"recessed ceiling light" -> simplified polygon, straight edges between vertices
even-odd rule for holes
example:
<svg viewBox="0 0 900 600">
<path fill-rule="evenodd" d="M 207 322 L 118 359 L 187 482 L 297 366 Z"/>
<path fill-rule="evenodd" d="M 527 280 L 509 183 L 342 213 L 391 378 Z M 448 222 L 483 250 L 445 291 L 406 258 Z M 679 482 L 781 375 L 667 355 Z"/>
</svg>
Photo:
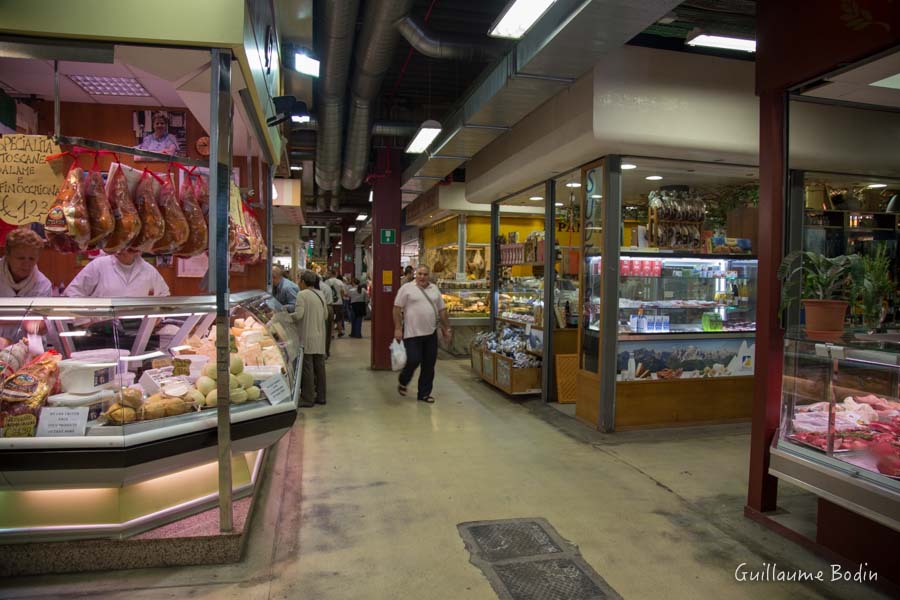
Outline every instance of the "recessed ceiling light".
<svg viewBox="0 0 900 600">
<path fill-rule="evenodd" d="M 295 70 L 302 74 L 309 75 L 313 77 L 319 77 L 320 69 L 320 61 L 311 56 L 305 49 L 304 51 L 295 53 Z"/>
<path fill-rule="evenodd" d="M 370 190 L 368 197 L 368 200 L 371 204 L 373 201 L 373 190 Z"/>
<path fill-rule="evenodd" d="M 591 198 L 596 199 L 598 199 L 602 198 L 602 195 L 598 194 L 593 194 L 592 193 Z"/>
<path fill-rule="evenodd" d="M 727 37 L 704 34 L 700 34 L 687 41 L 687 45 L 692 46 L 699 46 L 741 51 L 752 52 L 756 52 L 756 40 Z"/>
<path fill-rule="evenodd" d="M 368 218 L 367 214 L 363 213 L 360 213 L 356 218 L 357 221 L 364 221 Z"/>
<path fill-rule="evenodd" d="M 511 0 L 489 30 L 488 35 L 494 37 L 518 39 L 524 35 L 556 0 Z"/>
<path fill-rule="evenodd" d="M 357 228 L 354 226 L 350 226 L 352 227 L 348 227 L 347 231 L 352 233 L 357 231 Z"/>
<path fill-rule="evenodd" d="M 661 176 L 655 175 L 651 175 L 644 178 L 647 180 L 654 181 L 662 180 L 664 178 Z"/>
<path fill-rule="evenodd" d="M 637 165 L 629 163 L 624 163 L 620 166 L 622 170 L 629 170 L 636 169 Z"/>
<path fill-rule="evenodd" d="M 302 170 L 302 166 L 296 165 L 291 165 L 290 168 L 291 171 L 300 171 Z"/>
<path fill-rule="evenodd" d="M 887 184 L 879 183 L 873 183 L 875 184 L 870 184 L 866 187 L 869 189 L 874 189 L 883 188 L 887 187 Z"/>
<path fill-rule="evenodd" d="M 530 198 L 529 196 L 529 200 L 536 201 L 540 201 L 544 199 L 542 196 L 531 196 Z"/>
<path fill-rule="evenodd" d="M 68 75 L 68 77 L 86 92 L 91 95 L 102 96 L 120 96 L 149 97 L 151 95 L 136 78 L 130 77 L 116 77 L 81 75 Z"/>
<path fill-rule="evenodd" d="M 575 182 L 570 182 L 566 184 L 566 187 L 571 188 L 577 188 L 581 187 L 581 183 Z"/>
<path fill-rule="evenodd" d="M 561 207 L 565 205 L 561 202 L 556 202 L 555 205 L 557 207 Z"/>
</svg>

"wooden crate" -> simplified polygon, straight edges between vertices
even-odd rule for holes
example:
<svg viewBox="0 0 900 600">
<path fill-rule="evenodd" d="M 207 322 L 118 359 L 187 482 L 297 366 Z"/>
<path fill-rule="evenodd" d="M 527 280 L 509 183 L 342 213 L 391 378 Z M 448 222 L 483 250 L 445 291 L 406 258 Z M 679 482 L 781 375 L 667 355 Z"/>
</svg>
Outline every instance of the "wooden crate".
<svg viewBox="0 0 900 600">
<path fill-rule="evenodd" d="M 541 368 L 514 368 L 512 359 L 502 355 L 495 355 L 495 374 L 494 385 L 509 395 L 541 394 Z"/>
<path fill-rule="evenodd" d="M 482 366 L 481 377 L 487 382 L 491 384 L 495 384 L 495 359 L 496 355 L 492 352 L 484 351 L 482 359 Z"/>
<path fill-rule="evenodd" d="M 470 351 L 470 355 L 471 367 L 474 372 L 480 376 L 482 373 L 482 369 L 483 351 L 479 348 L 472 347 Z"/>
</svg>

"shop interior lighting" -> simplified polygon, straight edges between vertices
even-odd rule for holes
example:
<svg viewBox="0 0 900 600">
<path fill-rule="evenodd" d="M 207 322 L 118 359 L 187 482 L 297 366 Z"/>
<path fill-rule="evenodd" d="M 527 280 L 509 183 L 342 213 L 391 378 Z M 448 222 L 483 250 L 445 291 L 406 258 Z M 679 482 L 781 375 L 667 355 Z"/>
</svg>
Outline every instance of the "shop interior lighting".
<svg viewBox="0 0 900 600">
<path fill-rule="evenodd" d="M 173 347 L 169 348 L 170 353 L 171 352 L 177 352 L 179 351 L 191 349 L 191 345 L 180 345 Z"/>
<path fill-rule="evenodd" d="M 870 184 L 866 187 L 869 189 L 878 189 L 887 187 L 887 184 L 879 183 L 873 183 L 875 184 Z"/>
<path fill-rule="evenodd" d="M 366 220 L 368 217 L 368 215 L 364 213 L 360 213 L 356 218 L 356 222 L 357 221 L 361 222 Z"/>
<path fill-rule="evenodd" d="M 349 227 L 348 227 L 347 231 L 351 233 L 357 231 L 357 227 L 353 226 Z"/>
<path fill-rule="evenodd" d="M 68 77 L 86 92 L 91 95 L 100 96 L 120 96 L 143 97 L 150 97 L 151 95 L 137 79 L 132 77 L 117 77 L 82 75 L 69 75 Z"/>
<path fill-rule="evenodd" d="M 302 171 L 302 166 L 296 165 L 291 165 L 290 168 L 291 171 Z"/>
<path fill-rule="evenodd" d="M 561 202 L 556 202 L 555 205 L 557 207 L 561 207 L 565 205 Z"/>
<path fill-rule="evenodd" d="M 161 351 L 155 351 L 149 353 L 133 356 L 124 356 L 119 358 L 124 362 L 129 362 L 142 361 L 148 359 L 160 357 L 167 355 Z"/>
<path fill-rule="evenodd" d="M 756 52 L 756 40 L 712 35 L 702 33 L 688 38 L 686 43 L 690 46 L 697 46 L 751 52 Z"/>
<path fill-rule="evenodd" d="M 421 125 L 415 135 L 405 149 L 405 153 L 418 154 L 424 152 L 441 132 L 441 125 L 438 121 L 432 120 L 426 120 Z"/>
<path fill-rule="evenodd" d="M 645 178 L 645 179 L 651 181 L 656 181 L 661 180 L 664 178 L 662 176 L 656 175 L 651 175 L 646 177 Z"/>
<path fill-rule="evenodd" d="M 368 197 L 369 204 L 373 202 L 373 190 L 370 190 Z"/>
<path fill-rule="evenodd" d="M 87 335 L 87 330 L 81 330 L 79 331 L 65 331 L 59 333 L 60 337 L 82 337 Z"/>
<path fill-rule="evenodd" d="M 303 229 L 326 229 L 326 227 L 322 225 L 304 225 L 300 227 Z"/>
<path fill-rule="evenodd" d="M 900 89 L 900 73 L 896 74 L 869 84 L 870 86 L 887 88 L 896 89 Z"/>
<path fill-rule="evenodd" d="M 566 184 L 566 187 L 571 188 L 579 188 L 581 187 L 581 183 L 577 182 L 570 182 Z"/>
<path fill-rule="evenodd" d="M 301 50 L 296 52 L 295 53 L 295 70 L 302 74 L 308 75 L 314 77 L 319 77 L 320 67 L 320 61 L 312 57 L 307 50 Z"/>
<path fill-rule="evenodd" d="M 625 163 L 621 164 L 621 169 L 624 170 L 632 170 L 637 168 L 637 165 L 629 163 Z"/>
<path fill-rule="evenodd" d="M 545 199 L 541 196 L 532 196 L 528 198 L 530 199 L 528 200 L 535 201 L 541 201 Z"/>
<path fill-rule="evenodd" d="M 555 0 L 512 0 L 504 9 L 489 30 L 488 35 L 501 38 L 518 39 L 522 37 L 547 10 L 550 6 L 554 4 Z"/>
<path fill-rule="evenodd" d="M 301 124 L 310 122 L 310 115 L 306 114 L 306 115 L 291 115 L 291 122 Z"/>
<path fill-rule="evenodd" d="M 598 194 L 592 194 L 591 197 L 593 199 L 601 199 L 602 197 L 602 195 Z"/>
</svg>

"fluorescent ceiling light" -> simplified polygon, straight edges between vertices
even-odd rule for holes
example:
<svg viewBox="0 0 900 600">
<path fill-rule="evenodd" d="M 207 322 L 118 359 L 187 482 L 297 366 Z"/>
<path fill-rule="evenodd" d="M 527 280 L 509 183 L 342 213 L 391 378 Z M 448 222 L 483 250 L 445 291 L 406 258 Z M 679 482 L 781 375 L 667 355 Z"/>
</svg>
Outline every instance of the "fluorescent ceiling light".
<svg viewBox="0 0 900 600">
<path fill-rule="evenodd" d="M 704 34 L 700 34 L 687 41 L 688 46 L 698 46 L 741 51 L 752 52 L 756 52 L 756 40 L 727 37 Z"/>
<path fill-rule="evenodd" d="M 645 179 L 651 181 L 656 181 L 661 180 L 664 178 L 661 176 L 655 175 L 651 175 L 646 177 L 645 178 Z"/>
<path fill-rule="evenodd" d="M 347 231 L 352 233 L 357 231 L 357 227 L 353 226 L 349 227 L 348 227 Z"/>
<path fill-rule="evenodd" d="M 304 52 L 297 52 L 295 55 L 295 70 L 303 74 L 309 75 L 313 77 L 319 77 L 320 65 L 320 61 L 313 58 Z"/>
<path fill-rule="evenodd" d="M 79 331 L 68 331 L 60 332 L 59 335 L 61 337 L 82 337 L 87 335 L 87 331 L 83 330 Z"/>
<path fill-rule="evenodd" d="M 637 165 L 629 163 L 624 163 L 620 166 L 622 170 L 632 170 L 637 168 Z"/>
<path fill-rule="evenodd" d="M 571 188 L 579 188 L 581 187 L 581 183 L 575 182 L 570 182 L 566 184 L 566 187 Z"/>
<path fill-rule="evenodd" d="M 140 361 L 148 359 L 166 356 L 164 352 L 158 351 L 148 353 L 144 354 L 135 356 L 124 356 L 119 358 L 124 362 L 131 362 Z"/>
<path fill-rule="evenodd" d="M 601 199 L 602 197 L 602 195 L 598 194 L 593 194 L 592 193 L 591 198 L 596 199 Z"/>
<path fill-rule="evenodd" d="M 303 123 L 310 123 L 310 117 L 307 113 L 307 115 L 292 115 L 290 120 L 294 123 L 302 124 Z"/>
<path fill-rule="evenodd" d="M 303 229 L 326 229 L 326 227 L 325 226 L 317 225 L 304 225 L 300 227 Z"/>
<path fill-rule="evenodd" d="M 176 352 L 184 350 L 187 350 L 193 348 L 189 345 L 180 345 L 173 347 L 169 348 L 170 353 L 171 352 Z"/>
<path fill-rule="evenodd" d="M 900 89 L 900 74 L 896 74 L 880 80 L 879 80 L 869 84 L 871 86 L 888 88 L 895 89 Z"/>
<path fill-rule="evenodd" d="M 120 96 L 143 97 L 150 97 L 151 95 L 136 78 L 130 77 L 116 77 L 81 75 L 68 75 L 68 77 L 86 92 L 91 95 L 100 96 Z"/>
<path fill-rule="evenodd" d="M 415 135 L 406 148 L 404 152 L 415 154 L 424 152 L 431 144 L 441 131 L 441 124 L 434 120 L 426 120 L 421 125 Z"/>
<path fill-rule="evenodd" d="M 879 183 L 875 183 L 867 186 L 868 189 L 876 189 L 883 188 L 887 187 L 887 184 Z"/>
<path fill-rule="evenodd" d="M 290 168 L 291 171 L 300 171 L 302 170 L 302 166 L 296 165 L 291 165 Z"/>
<path fill-rule="evenodd" d="M 356 221 L 361 221 L 359 222 L 365 221 L 368 217 L 365 213 L 361 213 L 356 217 Z"/>
<path fill-rule="evenodd" d="M 522 37 L 556 0 L 512 0 L 505 8 L 489 30 L 488 35 L 495 37 L 518 39 Z"/>
<path fill-rule="evenodd" d="M 530 198 L 529 196 L 529 200 L 536 201 L 540 201 L 544 199 L 542 196 L 531 196 Z"/>
<path fill-rule="evenodd" d="M 561 202 L 556 202 L 555 205 L 557 207 L 561 207 L 565 205 Z"/>
<path fill-rule="evenodd" d="M 368 197 L 369 204 L 373 202 L 373 190 L 370 190 Z"/>
</svg>

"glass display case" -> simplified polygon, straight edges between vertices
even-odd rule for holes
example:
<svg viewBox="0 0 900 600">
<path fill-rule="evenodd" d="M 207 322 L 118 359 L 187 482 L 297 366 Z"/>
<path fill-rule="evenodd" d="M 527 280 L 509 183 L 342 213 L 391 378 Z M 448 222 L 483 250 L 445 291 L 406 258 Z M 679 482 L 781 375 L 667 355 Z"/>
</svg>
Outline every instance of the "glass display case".
<svg viewBox="0 0 900 600">
<path fill-rule="evenodd" d="M 459 281 L 449 280 L 441 280 L 437 282 L 450 318 L 454 319 L 465 318 L 490 318 L 490 285 L 488 279 Z"/>
<path fill-rule="evenodd" d="M 792 329 L 786 333 L 782 394 L 781 427 L 772 447 L 772 473 L 789 477 L 794 482 L 857 512 L 868 515 L 895 528 L 900 527 L 900 401 L 900 337 L 883 335 L 848 334 L 832 344 L 807 339 L 801 331 Z"/>
<path fill-rule="evenodd" d="M 535 323 L 537 310 L 543 306 L 543 279 L 531 276 L 503 278 L 498 285 L 498 307 L 497 314 L 499 319 L 523 323 Z"/>
</svg>

